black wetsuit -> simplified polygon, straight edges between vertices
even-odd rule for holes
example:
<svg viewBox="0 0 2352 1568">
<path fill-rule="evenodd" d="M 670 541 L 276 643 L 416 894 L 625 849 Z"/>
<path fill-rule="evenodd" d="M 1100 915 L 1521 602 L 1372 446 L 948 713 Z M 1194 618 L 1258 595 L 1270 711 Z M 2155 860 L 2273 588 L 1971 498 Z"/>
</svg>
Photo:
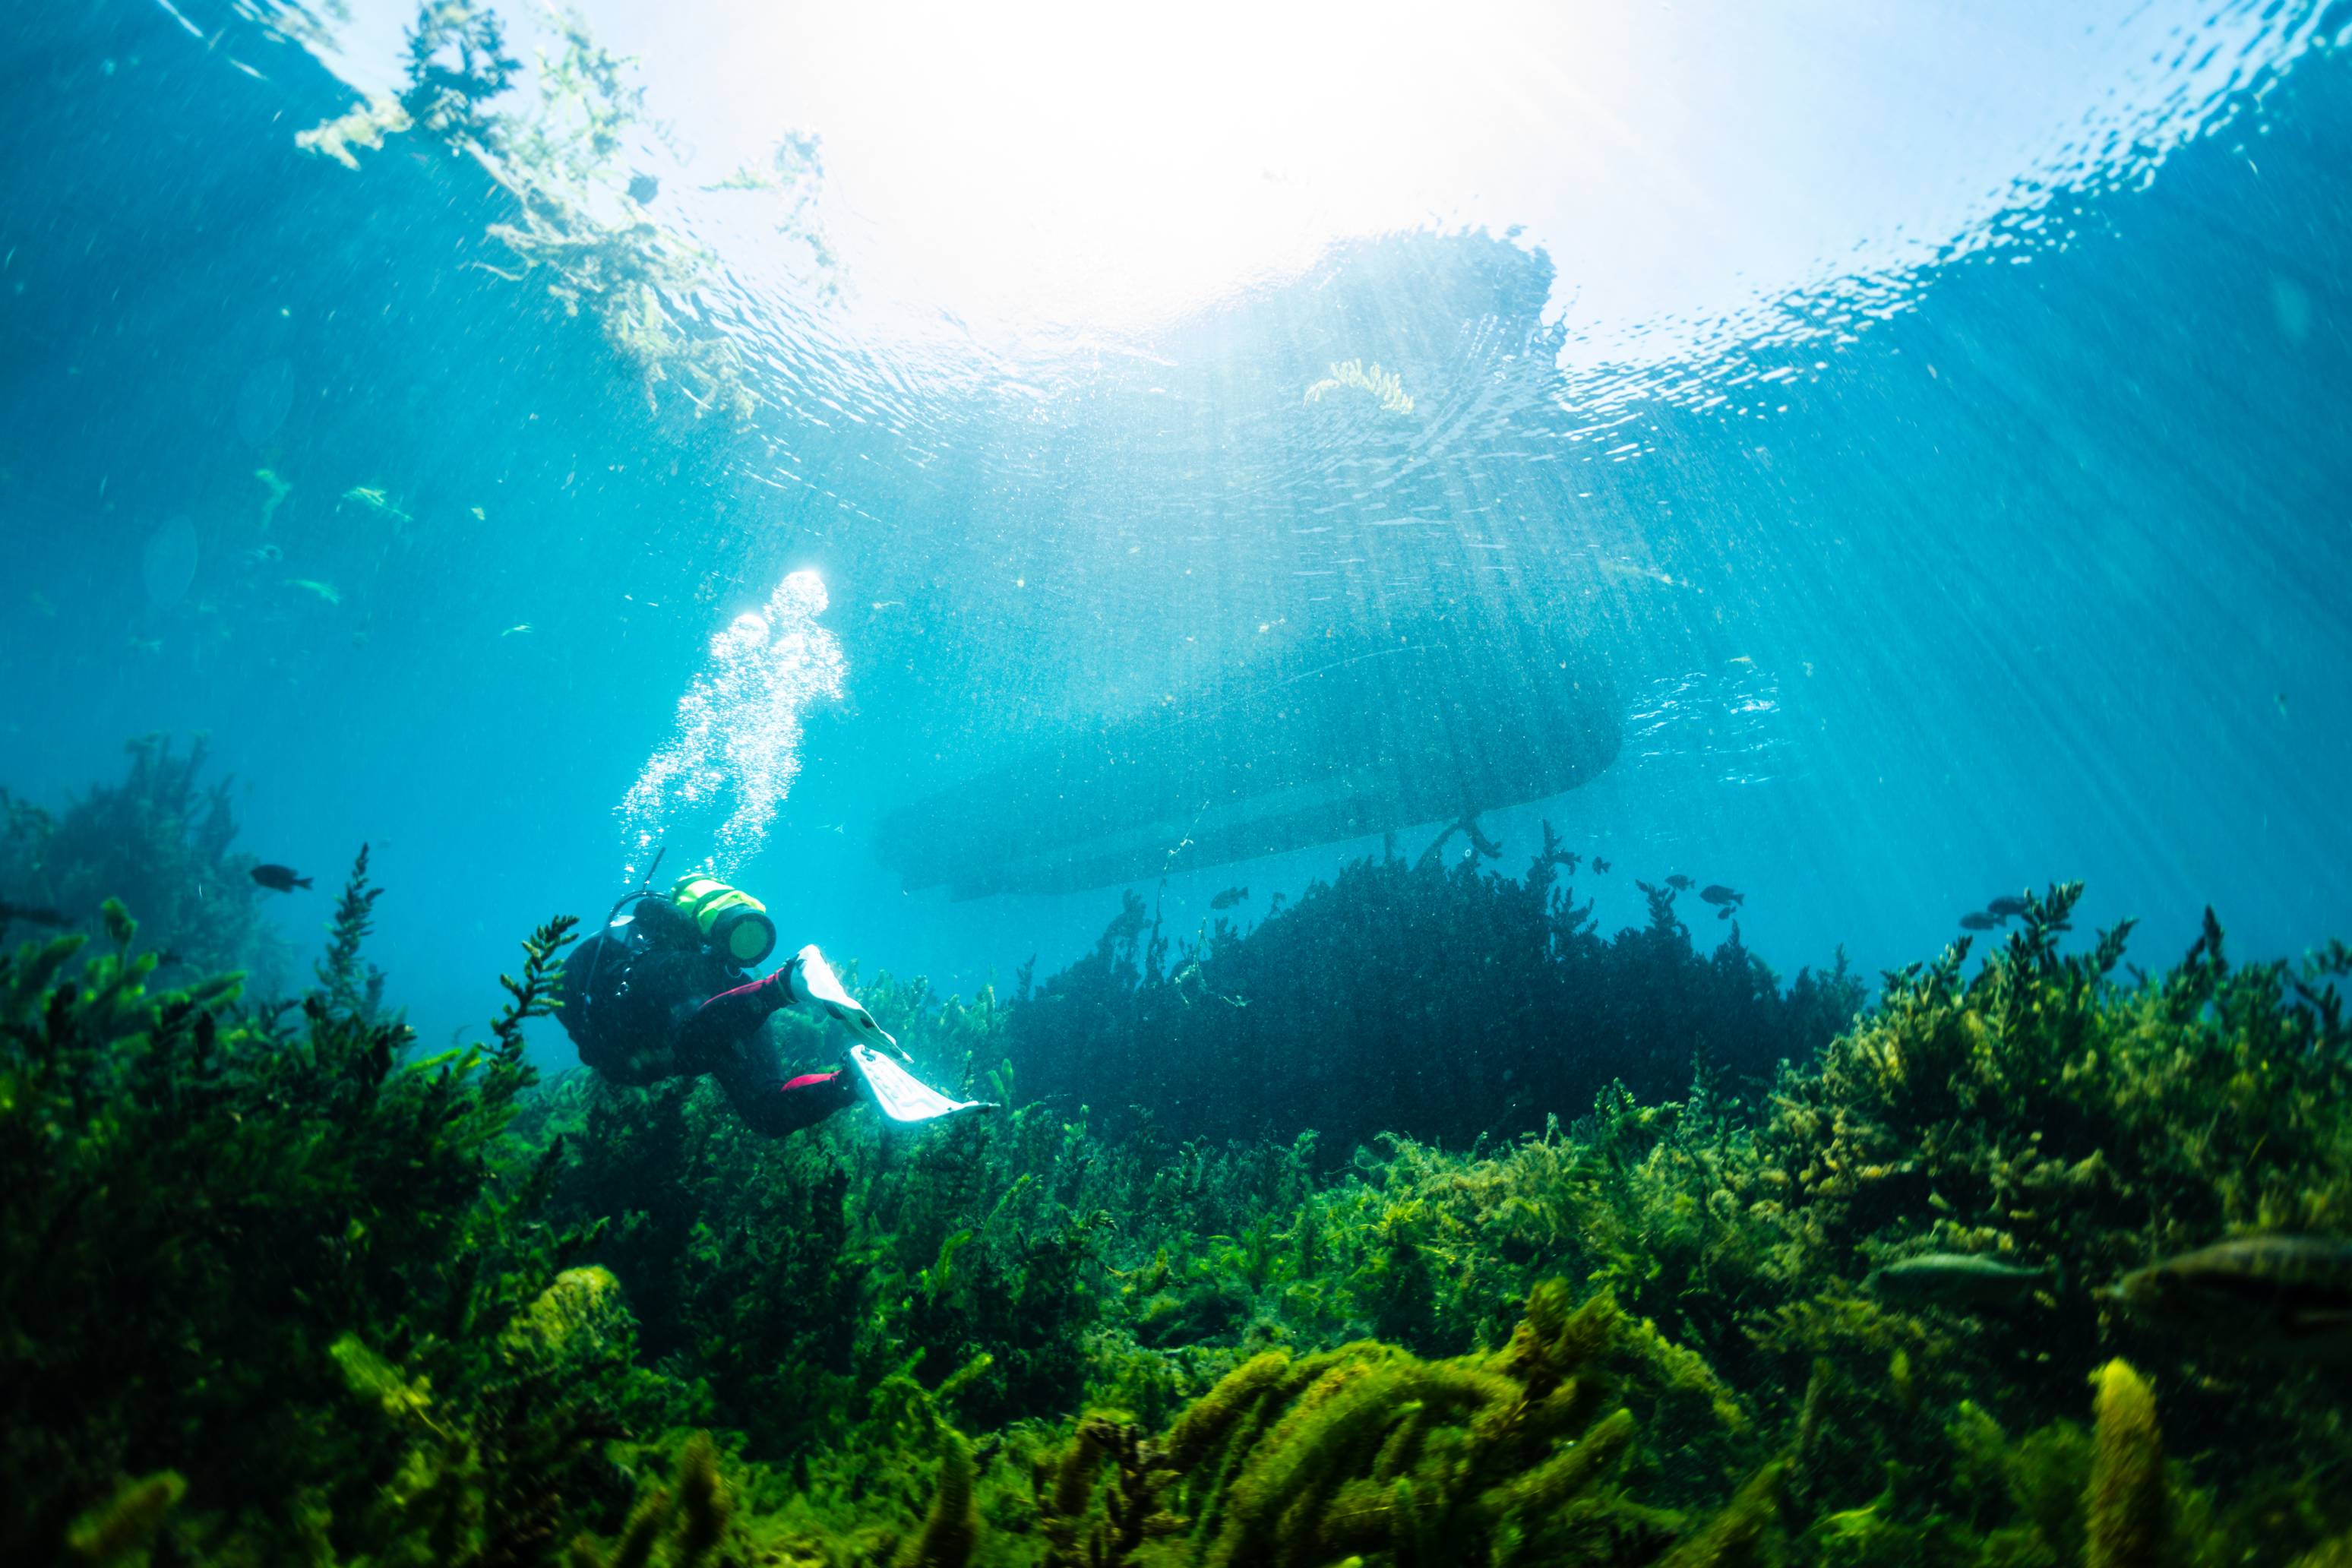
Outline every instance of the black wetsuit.
<svg viewBox="0 0 2352 1568">
<path fill-rule="evenodd" d="M 634 1086 L 708 1072 L 717 1079 L 736 1111 L 756 1131 L 780 1136 L 814 1124 L 856 1101 L 856 1087 L 846 1071 L 785 1077 L 779 1052 L 765 1026 L 769 1015 L 792 1002 L 784 966 L 759 982 L 711 949 L 689 918 L 664 897 L 640 899 L 633 920 L 588 939 L 567 959 L 558 1017 L 578 1047 L 582 1061 L 613 1083 Z"/>
</svg>

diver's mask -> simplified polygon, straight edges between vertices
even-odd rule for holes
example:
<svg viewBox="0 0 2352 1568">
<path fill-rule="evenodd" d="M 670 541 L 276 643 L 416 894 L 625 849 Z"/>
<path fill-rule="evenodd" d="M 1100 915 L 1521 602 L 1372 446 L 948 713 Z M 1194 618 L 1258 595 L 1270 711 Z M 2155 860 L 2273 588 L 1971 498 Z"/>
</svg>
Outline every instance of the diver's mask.
<svg viewBox="0 0 2352 1568">
<path fill-rule="evenodd" d="M 711 947 L 740 967 L 755 967 L 771 954 L 777 944 L 777 931 L 762 902 L 708 874 L 691 873 L 680 878 L 672 890 L 672 902 L 693 921 L 704 939 Z"/>
</svg>

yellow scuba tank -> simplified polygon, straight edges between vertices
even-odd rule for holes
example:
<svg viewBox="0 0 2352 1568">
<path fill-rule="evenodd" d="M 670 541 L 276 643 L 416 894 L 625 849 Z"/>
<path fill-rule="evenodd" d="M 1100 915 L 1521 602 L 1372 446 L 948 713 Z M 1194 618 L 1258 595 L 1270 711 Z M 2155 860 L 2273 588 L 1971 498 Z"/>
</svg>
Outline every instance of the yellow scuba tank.
<svg viewBox="0 0 2352 1568">
<path fill-rule="evenodd" d="M 759 900 L 706 873 L 688 873 L 678 879 L 670 895 L 675 905 L 692 919 L 706 941 L 737 965 L 754 967 L 769 956 L 778 942 L 775 925 Z"/>
</svg>

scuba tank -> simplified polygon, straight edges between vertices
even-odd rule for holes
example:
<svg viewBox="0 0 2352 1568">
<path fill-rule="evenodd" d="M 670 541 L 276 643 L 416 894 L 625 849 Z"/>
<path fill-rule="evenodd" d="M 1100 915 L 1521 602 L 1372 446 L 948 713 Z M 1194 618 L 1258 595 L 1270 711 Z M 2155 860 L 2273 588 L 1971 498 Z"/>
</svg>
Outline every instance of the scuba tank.
<svg viewBox="0 0 2352 1568">
<path fill-rule="evenodd" d="M 739 967 L 754 967 L 770 956 L 777 943 L 776 927 L 761 901 L 706 873 L 689 873 L 679 878 L 671 893 L 672 903 L 692 920 L 706 942 Z"/>
</svg>

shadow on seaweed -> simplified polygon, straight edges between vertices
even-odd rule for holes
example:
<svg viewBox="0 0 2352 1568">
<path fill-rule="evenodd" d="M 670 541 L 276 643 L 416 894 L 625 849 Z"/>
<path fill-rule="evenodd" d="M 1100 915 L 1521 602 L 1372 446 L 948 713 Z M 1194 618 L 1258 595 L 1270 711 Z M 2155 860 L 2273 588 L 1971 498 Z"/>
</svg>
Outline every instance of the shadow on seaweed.
<svg viewBox="0 0 2352 1568">
<path fill-rule="evenodd" d="M 1667 889 L 1652 895 L 1648 922 L 1606 939 L 1557 874 L 1564 860 L 1547 827 L 1547 846 L 1518 879 L 1490 874 L 1475 858 L 1445 866 L 1435 855 L 1358 860 L 1246 932 L 1222 920 L 1174 952 L 1142 900 L 1132 893 L 1089 957 L 1022 994 L 1010 1012 L 1009 1054 L 1031 1089 L 1115 1110 L 1146 1107 L 1158 1128 L 1175 1140 L 1317 1134 L 1332 1159 L 1382 1133 L 1403 1133 L 1455 1146 L 1541 1129 L 1548 1114 L 1574 1113 L 1615 1081 L 1649 1099 L 1679 1089 L 1701 1062 L 1722 1082 L 1761 1084 L 1782 1060 L 1806 1060 L 1853 1018 L 1864 992 L 1842 962 L 1823 975 L 1803 971 L 1787 988 L 1740 942 L 1737 924 L 1712 954 L 1696 950 Z"/>
</svg>

